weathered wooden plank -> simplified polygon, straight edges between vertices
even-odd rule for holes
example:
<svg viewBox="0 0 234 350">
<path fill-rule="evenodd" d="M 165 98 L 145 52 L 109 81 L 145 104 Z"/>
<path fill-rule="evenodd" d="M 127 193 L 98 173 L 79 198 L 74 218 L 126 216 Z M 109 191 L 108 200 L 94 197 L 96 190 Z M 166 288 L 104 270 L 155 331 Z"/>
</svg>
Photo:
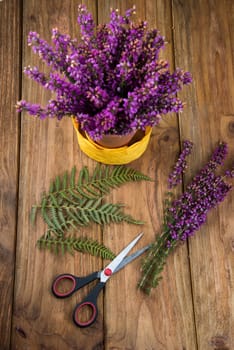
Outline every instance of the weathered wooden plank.
<svg viewBox="0 0 234 350">
<path fill-rule="evenodd" d="M 0 157 L 0 230 L 1 234 L 0 253 L 0 343 L 1 350 L 10 348 L 10 338 L 12 315 L 13 286 L 14 280 L 15 250 L 16 229 L 17 207 L 18 177 L 18 159 L 19 151 L 18 147 L 19 141 L 19 121 L 16 117 L 16 112 L 14 106 L 19 96 L 19 85 L 20 39 L 20 5 L 18 1 L 11 0 L 0 2 L 0 45 L 1 49 L 0 64 Z"/>
<path fill-rule="evenodd" d="M 192 72 L 194 81 L 193 86 L 181 94 L 188 102 L 187 109 L 180 121 L 182 137 L 191 139 L 195 143 L 191 169 L 187 177 L 187 181 L 201 166 L 207 160 L 208 156 L 219 140 L 228 141 L 230 152 L 226 165 L 231 165 L 233 158 L 234 144 L 233 140 L 234 110 L 234 72 L 233 68 L 234 56 L 233 24 L 234 20 L 234 1 L 181 1 L 174 0 L 173 6 L 176 64 L 184 67 Z M 234 345 L 233 290 L 232 272 L 234 267 L 233 252 L 233 240 L 234 220 L 233 213 L 234 205 L 233 194 L 229 194 L 229 196 L 219 208 L 209 215 L 208 222 L 196 236 L 190 240 L 190 256 L 195 314 L 198 344 L 198 350 L 215 349 L 232 349 Z"/>
<path fill-rule="evenodd" d="M 14 321 L 12 331 L 12 349 L 92 349 L 101 347 L 103 337 L 102 300 L 99 300 L 100 314 L 98 322 L 92 328 L 81 330 L 73 324 L 72 317 L 73 308 L 87 290 L 81 292 L 66 300 L 59 300 L 53 297 L 51 291 L 52 280 L 57 274 L 66 272 L 84 275 L 100 268 L 101 261 L 92 257 L 82 255 L 77 253 L 74 257 L 70 255 L 56 257 L 47 251 L 39 251 L 35 246 L 37 240 L 44 232 L 45 226 L 39 219 L 33 227 L 29 220 L 29 213 L 32 205 L 39 202 L 42 192 L 48 190 L 50 182 L 56 175 L 61 174 L 66 170 L 70 170 L 75 164 L 78 171 L 83 165 L 87 165 L 91 171 L 94 163 L 80 152 L 78 147 L 75 133 L 70 120 L 64 120 L 58 123 L 54 120 L 39 121 L 24 113 L 22 120 L 21 158 L 20 169 L 18 235 L 17 246 L 15 299 L 14 308 Z M 24 39 L 23 46 L 24 50 L 23 65 L 38 65 L 39 59 L 27 48 L 26 39 L 29 31 L 37 31 L 41 37 L 50 41 L 50 32 L 52 28 L 57 27 L 63 32 L 74 36 L 78 35 L 78 27 L 76 23 L 77 13 L 77 7 L 80 1 L 65 2 L 61 0 L 50 1 L 24 0 L 23 33 Z M 35 83 L 24 77 L 22 96 L 27 100 L 33 102 L 46 103 L 50 95 Z M 86 231 L 86 235 L 100 240 L 100 230 L 94 226 Z M 96 18 L 95 1 L 85 1 L 87 5 Z M 82 229 L 78 234 L 84 233 Z"/>
<path fill-rule="evenodd" d="M 110 281 L 106 288 L 105 299 L 105 349 L 196 349 L 195 331 L 194 331 L 190 281 L 186 245 L 170 258 L 163 274 L 164 279 L 150 297 L 143 294 L 136 288 L 140 275 L 140 258 L 124 269 Z M 111 226 L 104 230 L 104 242 L 117 252 L 137 235 L 142 229 L 145 234 L 137 248 L 151 242 L 159 231 L 162 220 L 163 203 L 164 195 L 167 189 L 167 177 L 179 150 L 179 137 L 177 121 L 175 115 L 167 118 L 154 130 L 149 147 L 146 152 L 141 158 L 130 165 L 156 179 L 156 183 L 129 184 L 122 189 L 114 191 L 111 197 L 113 201 L 126 203 L 126 210 L 135 217 L 146 221 L 145 225 L 141 227 L 127 225 Z M 170 1 L 100 1 L 98 9 L 98 22 L 104 22 L 108 19 L 109 8 L 119 8 L 121 13 L 136 4 L 136 18 L 149 21 L 150 27 L 157 27 L 166 38 L 168 44 L 163 56 L 173 62 L 172 49 L 171 10 Z"/>
<path fill-rule="evenodd" d="M 47 252 L 38 252 L 35 248 L 36 239 L 42 234 L 44 227 L 39 220 L 36 227 L 31 227 L 28 218 L 31 205 L 40 200 L 40 193 L 48 187 L 51 178 L 76 164 L 78 168 L 85 164 L 92 168 L 94 163 L 79 153 L 75 137 L 71 130 L 69 121 L 64 121 L 56 127 L 54 121 L 41 123 L 23 115 L 22 136 L 19 224 L 17 250 L 16 292 L 12 347 L 16 349 L 47 348 L 62 349 L 103 348 L 102 309 L 99 322 L 89 330 L 80 331 L 73 326 L 70 315 L 76 300 L 81 299 L 74 297 L 68 302 L 61 302 L 53 299 L 49 291 L 52 278 L 58 273 L 65 271 L 84 274 L 92 271 L 100 266 L 100 261 L 86 256 L 69 257 L 58 259 Z M 233 5 L 230 1 L 220 2 L 192 2 L 175 1 L 173 9 L 174 16 L 176 64 L 193 72 L 195 82 L 194 86 L 183 92 L 183 99 L 189 101 L 180 124 L 182 137 L 192 139 L 196 144 L 196 154 L 190 174 L 199 168 L 201 162 L 219 139 L 226 140 L 233 152 L 233 40 L 230 35 L 233 31 Z M 194 332 L 186 245 L 170 258 L 163 275 L 164 279 L 151 298 L 147 298 L 135 289 L 139 274 L 140 261 L 135 262 L 117 275 L 109 282 L 105 296 L 105 308 L 106 348 L 159 349 L 196 349 L 196 342 Z M 232 349 L 233 345 L 232 300 L 231 291 L 233 287 L 231 276 L 233 265 L 232 253 L 233 241 L 232 235 L 233 229 L 233 196 L 228 199 L 209 219 L 209 224 L 191 243 L 192 276 L 199 349 L 220 348 Z M 145 236 L 139 246 L 152 240 L 155 232 L 159 231 L 162 220 L 162 203 L 166 185 L 166 179 L 179 148 L 178 143 L 179 139 L 177 121 L 168 117 L 154 132 L 149 149 L 142 158 L 131 165 L 156 178 L 156 184 L 131 185 L 113 192 L 112 200 L 128 203 L 127 212 L 148 222 L 144 227 Z M 62 2 L 29 1 L 25 3 L 24 38 L 30 29 L 38 31 L 49 40 L 49 29 L 56 26 L 67 32 L 76 33 L 76 2 L 65 6 Z M 152 26 L 157 26 L 169 42 L 165 57 L 172 56 L 171 37 L 170 2 L 139 1 L 135 4 L 139 10 L 137 16 L 148 20 Z M 126 225 L 111 226 L 105 230 L 105 243 L 117 252 L 139 232 L 140 228 Z M 99 0 L 98 5 L 99 23 L 107 19 L 110 7 L 129 8 L 134 2 L 107 1 Z M 23 88 L 23 96 L 29 100 L 46 101 L 48 95 L 26 79 Z M 4 320 L 1 338 L 8 346 L 9 338 L 5 330 L 10 328 L 10 322 L 5 323 L 6 314 L 4 305 Z M 38 63 L 27 49 L 24 55 L 24 65 Z M 17 154 L 17 142 L 9 152 L 9 160 Z M 87 234 L 100 239 L 95 227 L 92 234 L 88 229 Z M 95 13 L 95 2 L 90 0 L 87 5 Z M 10 144 L 4 132 L 1 145 Z M 11 87 L 12 95 L 13 104 L 17 97 L 16 90 Z M 11 139 L 17 125 L 11 122 Z M 17 12 L 17 6 L 8 6 L 8 10 Z M 15 165 L 11 167 L 12 185 L 14 189 L 12 169 L 18 169 Z M 228 57 L 226 65 L 222 64 L 223 57 Z M 16 25 L 13 16 L 9 15 L 13 22 L 12 29 Z M 11 219 L 7 229 L 15 225 Z M 221 32 L 226 33 L 223 42 Z M 198 29 L 197 17 L 201 21 Z M 10 45 L 6 50 L 14 51 Z M 11 235 L 4 235 L 5 240 Z M 4 82 L 12 81 L 4 78 Z M 4 68 L 3 75 L 7 73 Z"/>
</svg>

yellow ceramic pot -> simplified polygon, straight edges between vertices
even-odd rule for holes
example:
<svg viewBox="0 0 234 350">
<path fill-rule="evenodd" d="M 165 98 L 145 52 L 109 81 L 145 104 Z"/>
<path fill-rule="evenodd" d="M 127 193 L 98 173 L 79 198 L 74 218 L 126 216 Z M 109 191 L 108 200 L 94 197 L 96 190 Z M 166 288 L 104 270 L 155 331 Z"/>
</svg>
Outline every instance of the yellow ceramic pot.
<svg viewBox="0 0 234 350">
<path fill-rule="evenodd" d="M 136 138 L 131 136 L 131 142 L 127 145 L 122 147 L 112 148 L 108 148 L 97 143 L 90 139 L 88 135 L 83 132 L 79 129 L 79 125 L 75 118 L 72 118 L 73 125 L 77 135 L 78 143 L 81 149 L 86 155 L 95 160 L 102 163 L 107 164 L 111 164 L 115 165 L 120 164 L 126 164 L 131 162 L 139 158 L 145 151 L 147 147 L 149 142 L 152 129 L 151 127 L 147 127 L 144 133 L 140 139 L 133 140 Z"/>
</svg>

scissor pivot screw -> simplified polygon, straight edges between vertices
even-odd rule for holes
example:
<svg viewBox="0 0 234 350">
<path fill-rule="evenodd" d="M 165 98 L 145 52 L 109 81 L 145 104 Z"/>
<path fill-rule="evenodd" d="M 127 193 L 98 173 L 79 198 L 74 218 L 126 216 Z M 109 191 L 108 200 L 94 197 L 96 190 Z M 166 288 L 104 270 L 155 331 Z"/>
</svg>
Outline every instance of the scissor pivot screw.
<svg viewBox="0 0 234 350">
<path fill-rule="evenodd" d="M 111 276 L 112 274 L 112 270 L 110 268 L 106 268 L 104 271 L 104 274 L 107 276 Z"/>
</svg>

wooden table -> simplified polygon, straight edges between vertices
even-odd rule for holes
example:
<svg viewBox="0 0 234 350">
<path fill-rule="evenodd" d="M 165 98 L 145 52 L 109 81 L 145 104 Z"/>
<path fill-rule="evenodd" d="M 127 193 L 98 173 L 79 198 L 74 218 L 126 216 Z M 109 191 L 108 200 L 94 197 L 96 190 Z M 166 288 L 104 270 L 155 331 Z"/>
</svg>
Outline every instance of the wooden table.
<svg viewBox="0 0 234 350">
<path fill-rule="evenodd" d="M 80 151 L 70 119 L 58 123 L 54 120 L 39 121 L 25 114 L 21 116 L 16 115 L 14 104 L 22 97 L 28 101 L 45 103 L 51 95 L 22 75 L 22 67 L 29 65 L 38 65 L 38 58 L 27 45 L 27 35 L 30 30 L 39 32 L 42 38 L 50 40 L 50 30 L 55 27 L 74 36 L 78 35 L 78 27 L 76 23 L 78 1 L 50 0 L 1 0 L 0 5 L 0 44 L 1 48 L 0 77 L 1 110 L 0 119 L 0 223 L 1 233 L 0 256 L 0 349 L 32 350 L 37 349 L 79 349 L 178 350 L 234 350 L 234 215 L 234 197 L 232 192 L 221 206 L 210 213 L 207 224 L 192 238 L 170 257 L 163 273 L 163 280 L 149 298 L 136 288 L 140 275 L 140 258 L 111 279 L 99 300 L 100 315 L 96 324 L 88 329 L 79 329 L 72 322 L 71 313 L 76 301 L 80 300 L 82 293 L 68 300 L 57 300 L 50 294 L 51 279 L 58 273 L 67 272 L 84 275 L 102 267 L 101 259 L 81 254 L 56 256 L 47 251 L 39 251 L 34 245 L 46 228 L 39 219 L 34 227 L 30 224 L 29 213 L 32 205 L 39 201 L 43 191 L 47 191 L 51 179 L 76 165 L 77 170 L 86 165 L 91 171 L 96 164 Z M 234 149 L 234 0 L 128 0 L 87 0 L 81 2 L 86 4 L 99 24 L 107 21 L 110 7 L 119 8 L 121 12 L 135 4 L 137 8 L 137 18 L 146 19 L 151 27 L 157 27 L 166 38 L 168 44 L 162 56 L 170 61 L 172 68 L 178 66 L 193 73 L 193 83 L 179 94 L 186 104 L 183 114 L 169 116 L 154 130 L 148 149 L 141 158 L 131 163 L 132 167 L 139 170 L 155 179 L 155 183 L 130 184 L 112 192 L 109 199 L 126 203 L 126 211 L 147 222 L 142 228 L 145 234 L 138 247 L 152 241 L 155 234 L 159 232 L 162 221 L 164 195 L 167 189 L 167 177 L 179 152 L 182 139 L 191 139 L 195 144 L 190 167 L 185 177 L 186 183 L 206 161 L 219 140 L 228 142 L 230 152 L 226 164 L 231 166 Z M 112 224 L 103 228 L 92 226 L 80 232 L 105 244 L 117 253 L 120 249 L 137 235 L 141 228 L 126 224 Z"/>
</svg>

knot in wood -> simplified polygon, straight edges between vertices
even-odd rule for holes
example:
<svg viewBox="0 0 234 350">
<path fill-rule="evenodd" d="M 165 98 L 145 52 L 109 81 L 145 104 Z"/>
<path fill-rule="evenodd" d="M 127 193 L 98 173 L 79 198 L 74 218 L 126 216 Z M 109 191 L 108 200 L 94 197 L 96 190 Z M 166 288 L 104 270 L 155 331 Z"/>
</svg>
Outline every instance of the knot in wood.
<svg viewBox="0 0 234 350">
<path fill-rule="evenodd" d="M 234 123 L 232 120 L 230 123 L 229 121 L 228 128 L 229 132 L 234 135 Z"/>
<path fill-rule="evenodd" d="M 225 336 L 218 335 L 216 336 L 215 336 L 211 338 L 211 342 L 210 342 L 214 350 L 230 350 L 229 346 L 228 345 L 228 338 Z"/>
</svg>

